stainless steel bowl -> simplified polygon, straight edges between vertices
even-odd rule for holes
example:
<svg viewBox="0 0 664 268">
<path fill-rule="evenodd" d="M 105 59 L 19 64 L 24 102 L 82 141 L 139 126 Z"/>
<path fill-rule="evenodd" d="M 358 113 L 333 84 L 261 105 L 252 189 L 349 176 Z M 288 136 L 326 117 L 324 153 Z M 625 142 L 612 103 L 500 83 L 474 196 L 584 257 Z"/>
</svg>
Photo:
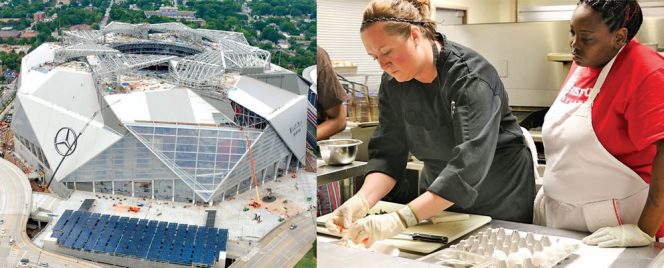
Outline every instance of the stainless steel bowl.
<svg viewBox="0 0 664 268">
<path fill-rule="evenodd" d="M 355 159 L 358 150 L 358 146 L 363 142 L 355 139 L 334 139 L 332 140 L 324 140 L 318 142 L 320 149 L 322 159 L 329 165 L 344 165 L 352 163 Z"/>
</svg>

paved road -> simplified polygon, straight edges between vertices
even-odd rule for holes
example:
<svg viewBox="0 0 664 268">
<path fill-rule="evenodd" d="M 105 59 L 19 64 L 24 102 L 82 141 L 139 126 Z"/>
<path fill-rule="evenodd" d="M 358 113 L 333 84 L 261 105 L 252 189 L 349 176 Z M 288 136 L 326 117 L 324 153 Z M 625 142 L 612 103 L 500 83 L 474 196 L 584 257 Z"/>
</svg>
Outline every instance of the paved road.
<svg viewBox="0 0 664 268">
<path fill-rule="evenodd" d="M 109 5 L 105 12 L 105 14 L 103 18 L 100 22 L 99 25 L 100 29 L 103 29 L 106 25 L 109 19 L 111 9 L 114 2 L 111 0 Z"/>
<path fill-rule="evenodd" d="M 12 164 L 4 159 L 0 159 L 0 217 L 4 222 L 0 227 L 0 268 L 16 267 L 16 265 L 21 258 L 28 258 L 30 261 L 30 266 L 35 267 L 39 261 L 48 263 L 50 267 L 102 267 L 95 264 L 45 251 L 33 244 L 25 232 L 28 218 L 32 201 L 32 192 L 27 177 L 22 171 Z M 10 239 L 15 239 L 15 244 L 9 245 Z M 2 235 L 2 229 L 6 231 Z"/>
<path fill-rule="evenodd" d="M 316 238 L 315 224 L 315 216 L 308 213 L 303 213 L 292 218 L 273 230 L 264 238 L 260 241 L 258 250 L 246 263 L 239 259 L 234 263 L 232 267 L 293 267 L 306 253 L 311 247 Z M 291 224 L 297 225 L 296 229 L 290 230 Z"/>
<path fill-rule="evenodd" d="M 16 81 L 19 79 L 15 79 L 12 83 L 3 85 L 7 87 L 7 89 L 2 91 L 2 93 L 0 93 L 0 107 L 2 107 L 2 105 L 6 103 L 7 104 L 5 109 L 0 113 L 0 120 L 4 119 L 5 115 L 8 111 L 10 111 L 13 106 L 13 100 L 16 93 Z"/>
</svg>

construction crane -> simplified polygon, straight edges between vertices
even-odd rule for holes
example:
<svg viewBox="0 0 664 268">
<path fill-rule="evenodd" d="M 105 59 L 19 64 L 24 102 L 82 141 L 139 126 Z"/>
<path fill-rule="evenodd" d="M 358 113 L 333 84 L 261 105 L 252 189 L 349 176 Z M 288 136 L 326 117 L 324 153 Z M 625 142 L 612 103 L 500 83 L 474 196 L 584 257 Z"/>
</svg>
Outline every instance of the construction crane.
<svg viewBox="0 0 664 268">
<path fill-rule="evenodd" d="M 260 199 L 259 190 L 258 188 L 259 186 L 257 182 L 256 174 L 253 160 L 250 142 L 249 138 L 246 134 L 245 136 L 247 145 L 247 149 L 249 154 L 250 163 L 251 165 L 253 178 L 255 186 L 256 193 L 256 197 L 255 201 L 251 202 L 250 205 L 251 206 L 255 208 L 260 208 L 261 204 L 259 203 Z"/>
</svg>

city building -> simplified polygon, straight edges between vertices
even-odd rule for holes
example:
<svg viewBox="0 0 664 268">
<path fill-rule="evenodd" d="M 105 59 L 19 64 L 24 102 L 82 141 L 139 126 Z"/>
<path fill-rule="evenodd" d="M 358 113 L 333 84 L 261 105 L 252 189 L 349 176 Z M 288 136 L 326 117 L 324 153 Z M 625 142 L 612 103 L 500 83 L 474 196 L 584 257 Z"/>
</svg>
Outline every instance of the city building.
<svg viewBox="0 0 664 268">
<path fill-rule="evenodd" d="M 204 20 L 196 17 L 196 11 L 182 11 L 178 10 L 178 7 L 174 6 L 161 6 L 158 10 L 154 11 L 144 11 L 144 15 L 148 18 L 152 16 L 160 16 L 172 18 L 177 19 L 183 19 L 190 22 L 194 22 L 201 23 L 205 21 Z"/>
<path fill-rule="evenodd" d="M 38 11 L 40 12 L 36 12 L 33 14 L 33 18 L 34 22 L 39 22 L 46 18 L 46 13 L 42 11 Z"/>
</svg>

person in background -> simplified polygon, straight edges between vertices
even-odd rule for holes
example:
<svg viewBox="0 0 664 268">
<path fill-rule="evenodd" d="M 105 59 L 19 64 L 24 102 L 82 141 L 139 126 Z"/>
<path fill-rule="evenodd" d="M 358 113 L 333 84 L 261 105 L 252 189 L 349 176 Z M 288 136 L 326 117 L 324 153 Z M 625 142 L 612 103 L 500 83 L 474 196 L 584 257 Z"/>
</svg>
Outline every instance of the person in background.
<svg viewBox="0 0 664 268">
<path fill-rule="evenodd" d="M 366 242 L 369 246 L 376 240 L 389 238 L 400 233 L 405 229 L 448 209 L 460 212 L 487 215 L 497 219 L 528 223 L 532 222 L 535 182 L 532 156 L 525 143 L 523 134 L 508 104 L 508 96 L 494 67 L 475 51 L 446 39 L 444 35 L 436 32 L 434 22 L 429 20 L 430 0 L 372 0 L 365 9 L 360 33 L 365 49 L 384 71 L 379 92 L 379 125 L 369 143 L 369 159 L 365 180 L 360 190 L 330 215 L 325 224 L 329 231 L 337 234 L 351 228 L 344 236 L 355 243 Z M 367 211 L 389 192 L 404 176 L 409 152 L 424 163 L 419 183 L 422 194 L 395 212 L 365 217 Z"/>
<path fill-rule="evenodd" d="M 317 47 L 317 83 L 316 83 L 318 95 L 317 104 L 317 118 L 318 122 L 317 129 L 317 141 L 326 139 L 344 130 L 346 126 L 346 109 L 343 102 L 347 99 L 345 90 L 340 83 L 334 70 L 327 52 L 322 47 Z M 336 181 L 318 187 L 318 215 L 323 215 L 329 213 L 335 209 L 341 204 L 340 189 L 340 183 Z"/>
<path fill-rule="evenodd" d="M 542 132 L 547 164 L 543 180 L 543 187 L 536 200 L 536 223 L 558 228 L 595 232 L 583 239 L 584 243 L 601 247 L 629 247 L 649 245 L 657 237 L 664 236 L 662 225 L 664 218 L 664 77 L 664 57 L 638 42 L 634 37 L 638 31 L 643 19 L 641 9 L 637 1 L 612 0 L 580 0 L 570 21 L 570 44 L 574 62 L 558 96 L 545 117 Z"/>
<path fill-rule="evenodd" d="M 317 106 L 318 119 L 317 134 L 317 140 L 327 139 L 332 136 L 344 130 L 346 126 L 346 109 L 343 104 L 347 99 L 346 93 L 339 81 L 333 68 L 328 53 L 322 48 L 317 46 L 317 89 L 318 93 Z"/>
</svg>

